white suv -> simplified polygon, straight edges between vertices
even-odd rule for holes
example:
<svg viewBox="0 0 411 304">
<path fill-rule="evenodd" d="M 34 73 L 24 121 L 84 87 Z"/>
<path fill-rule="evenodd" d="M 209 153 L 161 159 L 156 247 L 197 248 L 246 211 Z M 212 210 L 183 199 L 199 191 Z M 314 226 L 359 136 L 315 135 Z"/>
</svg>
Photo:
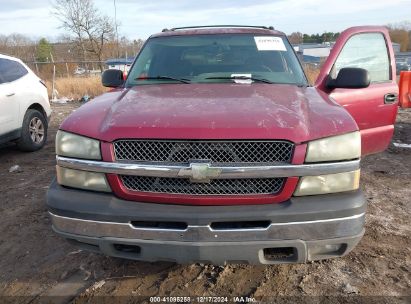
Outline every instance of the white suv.
<svg viewBox="0 0 411 304">
<path fill-rule="evenodd" d="M 43 81 L 38 77 L 19 59 L 0 54 L 0 144 L 10 141 L 15 141 L 20 149 L 26 151 L 35 151 L 41 148 L 45 145 L 47 138 L 48 123 L 51 113 L 50 105 L 48 97 L 47 89 Z"/>
</svg>

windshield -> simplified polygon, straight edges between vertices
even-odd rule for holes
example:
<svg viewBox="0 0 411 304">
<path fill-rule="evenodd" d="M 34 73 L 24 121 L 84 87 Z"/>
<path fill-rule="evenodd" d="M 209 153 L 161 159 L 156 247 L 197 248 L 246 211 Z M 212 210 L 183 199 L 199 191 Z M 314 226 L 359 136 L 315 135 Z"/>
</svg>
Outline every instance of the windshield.
<svg viewBox="0 0 411 304">
<path fill-rule="evenodd" d="M 246 34 L 223 34 L 219 35 L 188 35 L 150 38 L 147 42 L 137 58 L 130 72 L 126 83 L 127 87 L 136 85 L 166 83 L 179 83 L 183 84 L 194 83 L 237 82 L 237 83 L 254 82 L 306 85 L 306 78 L 299 62 L 293 50 L 288 41 L 280 36 L 262 36 Z"/>
</svg>

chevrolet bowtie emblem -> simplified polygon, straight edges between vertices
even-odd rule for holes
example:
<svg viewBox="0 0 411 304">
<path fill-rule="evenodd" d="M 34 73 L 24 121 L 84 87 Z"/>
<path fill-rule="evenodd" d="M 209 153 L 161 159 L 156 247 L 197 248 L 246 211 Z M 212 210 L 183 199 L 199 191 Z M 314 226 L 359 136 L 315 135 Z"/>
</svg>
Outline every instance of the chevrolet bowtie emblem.
<svg viewBox="0 0 411 304">
<path fill-rule="evenodd" d="M 217 178 L 221 173 L 221 169 L 211 167 L 209 163 L 190 163 L 190 167 L 188 168 L 184 168 L 179 170 L 178 176 L 181 177 L 188 177 L 192 183 L 209 183 L 213 178 Z"/>
</svg>

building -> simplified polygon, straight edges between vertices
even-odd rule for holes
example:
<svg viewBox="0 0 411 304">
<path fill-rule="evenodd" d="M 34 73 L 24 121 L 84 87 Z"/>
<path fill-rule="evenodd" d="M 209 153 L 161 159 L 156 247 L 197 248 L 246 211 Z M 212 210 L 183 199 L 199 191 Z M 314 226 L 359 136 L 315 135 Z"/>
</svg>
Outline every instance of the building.
<svg viewBox="0 0 411 304">
<path fill-rule="evenodd" d="M 108 69 L 117 69 L 123 71 L 128 72 L 134 60 L 134 57 L 130 57 L 126 58 L 117 58 L 109 59 L 105 61 L 105 65 L 106 65 Z"/>
<path fill-rule="evenodd" d="M 334 42 L 326 42 L 321 44 L 311 43 L 293 44 L 293 48 L 294 48 L 296 52 L 302 55 L 305 55 L 317 57 L 328 57 L 329 54 L 334 44 Z M 400 53 L 400 49 L 401 45 L 398 43 L 393 42 L 392 44 L 394 52 L 395 53 Z"/>
<path fill-rule="evenodd" d="M 400 53 L 400 51 L 401 45 L 398 43 L 392 42 L 393 49 L 395 54 Z"/>
<path fill-rule="evenodd" d="M 321 58 L 322 57 L 328 57 L 331 49 L 334 43 L 325 43 L 321 44 L 311 43 L 305 43 L 301 44 L 293 45 L 294 49 L 297 53 L 297 54 L 305 56 L 317 57 Z"/>
<path fill-rule="evenodd" d="M 409 58 L 411 64 L 411 52 L 399 52 L 395 54 L 396 59 L 402 60 L 401 59 L 403 60 L 401 61 L 405 61 Z"/>
</svg>

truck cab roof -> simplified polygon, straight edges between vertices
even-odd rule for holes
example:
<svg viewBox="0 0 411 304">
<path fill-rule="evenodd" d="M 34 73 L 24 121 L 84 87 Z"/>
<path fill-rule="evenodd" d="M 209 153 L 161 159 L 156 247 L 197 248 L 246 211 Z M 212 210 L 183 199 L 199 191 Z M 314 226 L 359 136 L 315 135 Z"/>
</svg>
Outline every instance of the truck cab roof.
<svg viewBox="0 0 411 304">
<path fill-rule="evenodd" d="M 286 36 L 283 32 L 275 30 L 272 26 L 252 26 L 230 25 L 214 25 L 212 26 L 196 26 L 176 28 L 169 29 L 165 29 L 160 33 L 154 34 L 149 37 L 152 38 L 170 36 L 198 35 L 226 34 L 248 34 L 265 35 L 269 35 Z"/>
</svg>

